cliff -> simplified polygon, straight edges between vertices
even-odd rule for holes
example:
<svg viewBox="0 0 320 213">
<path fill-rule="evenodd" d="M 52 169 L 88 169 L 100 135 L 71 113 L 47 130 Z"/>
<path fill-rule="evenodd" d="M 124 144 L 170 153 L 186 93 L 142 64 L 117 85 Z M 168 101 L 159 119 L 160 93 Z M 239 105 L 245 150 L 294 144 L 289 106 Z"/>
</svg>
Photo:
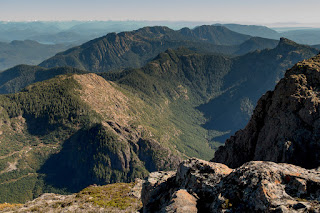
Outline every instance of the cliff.
<svg viewBox="0 0 320 213">
<path fill-rule="evenodd" d="M 243 130 L 236 132 L 236 134 L 226 141 L 225 146 L 220 147 L 215 154 L 213 161 L 223 163 L 233 168 L 237 167 L 248 161 L 257 160 L 291 163 L 306 168 L 317 168 L 320 164 L 320 158 L 319 153 L 320 147 L 319 142 L 319 114 L 320 64 L 320 55 L 298 63 L 286 72 L 285 76 L 276 86 L 274 91 L 269 91 L 260 99 L 248 124 Z"/>
</svg>

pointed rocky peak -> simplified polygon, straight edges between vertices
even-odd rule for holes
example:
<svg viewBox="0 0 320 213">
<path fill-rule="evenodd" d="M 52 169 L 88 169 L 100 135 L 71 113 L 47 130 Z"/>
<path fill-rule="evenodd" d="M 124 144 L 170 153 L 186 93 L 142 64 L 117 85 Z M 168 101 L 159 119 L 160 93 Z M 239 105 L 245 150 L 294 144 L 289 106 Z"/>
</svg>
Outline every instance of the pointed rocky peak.
<svg viewBox="0 0 320 213">
<path fill-rule="evenodd" d="M 168 59 L 170 62 L 177 63 L 180 59 L 180 57 L 190 55 L 194 55 L 199 54 L 187 48 L 183 47 L 180 47 L 176 49 L 172 49 L 170 48 L 168 49 L 164 52 L 157 55 L 150 63 L 153 64 L 157 62 L 164 63 L 168 63 Z"/>
<path fill-rule="evenodd" d="M 304 46 L 302 45 L 301 45 L 293 41 L 283 37 L 281 37 L 277 47 L 278 48 L 282 49 L 295 48 L 299 46 Z"/>
<path fill-rule="evenodd" d="M 318 91 L 320 90 L 320 54 L 310 59 L 298 63 L 286 72 L 285 76 L 276 86 L 274 91 L 270 91 L 260 98 L 255 109 L 250 121 L 244 129 L 236 132 L 236 134 L 226 141 L 225 146 L 220 147 L 215 154 L 213 161 L 225 164 L 233 168 L 240 166 L 247 161 L 258 160 L 289 163 L 308 168 L 317 168 L 320 164 L 320 144 L 318 143 L 320 139 L 320 95 Z"/>
</svg>

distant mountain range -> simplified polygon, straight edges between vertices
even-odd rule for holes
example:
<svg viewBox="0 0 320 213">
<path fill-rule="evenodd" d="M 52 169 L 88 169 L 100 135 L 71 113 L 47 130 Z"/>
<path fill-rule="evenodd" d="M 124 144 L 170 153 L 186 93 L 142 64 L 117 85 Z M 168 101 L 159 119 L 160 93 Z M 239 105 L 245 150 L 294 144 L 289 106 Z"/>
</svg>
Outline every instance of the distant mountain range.
<svg viewBox="0 0 320 213">
<path fill-rule="evenodd" d="M 146 26 L 167 26 L 175 30 L 178 30 L 184 27 L 193 28 L 205 24 L 209 25 L 209 22 L 189 22 L 183 21 L 179 22 L 153 21 L 84 21 L 50 22 L 43 22 L 39 21 L 31 22 L 10 22 L 0 21 L 0 41 L 5 42 L 10 42 L 14 40 L 33 40 L 47 44 L 56 44 L 60 43 L 76 45 L 107 34 L 113 32 L 119 33 L 119 32 L 136 30 Z M 256 25 L 226 24 L 213 24 L 216 25 L 224 26 L 233 31 L 243 34 L 259 37 L 274 39 L 278 39 L 281 37 L 286 37 L 298 43 L 312 45 L 319 44 L 319 29 L 307 29 L 303 28 L 299 29 L 294 29 L 288 28 L 279 32 L 264 26 Z"/>
<path fill-rule="evenodd" d="M 224 24 L 219 26 L 224 26 L 233 31 L 244 34 L 254 36 L 273 39 L 279 39 L 280 37 L 284 37 L 294 41 L 301 44 L 312 45 L 319 44 L 320 42 L 320 30 L 319 28 L 311 29 L 304 29 L 304 28 L 296 30 L 291 30 L 280 32 L 271 29 L 264 26 L 254 25 L 249 25 L 229 24 Z"/>
<path fill-rule="evenodd" d="M 192 30 L 194 35 L 188 35 L 187 29 L 182 29 L 176 32 L 181 32 L 185 31 L 185 35 L 175 38 L 168 36 L 162 39 L 161 44 L 152 41 L 151 35 L 142 33 L 138 30 L 145 41 L 139 41 L 138 32 L 127 32 L 135 36 L 136 41 L 132 48 L 122 55 L 117 55 L 117 51 L 121 52 L 122 44 L 114 47 L 114 56 L 110 59 L 108 63 L 112 63 L 108 69 L 121 69 L 129 67 L 140 67 L 159 53 L 169 48 L 176 48 L 182 46 L 192 49 L 198 52 L 209 53 L 223 54 L 232 56 L 245 54 L 255 50 L 260 50 L 268 48 L 272 49 L 277 45 L 277 41 L 281 36 L 293 39 L 303 43 L 314 43 L 312 37 L 318 38 L 317 30 L 311 30 L 303 36 L 302 31 L 290 31 L 290 34 L 282 33 L 282 34 L 263 26 L 230 24 L 223 25 L 213 25 L 215 26 L 226 27 L 234 32 L 254 36 L 240 44 L 230 45 L 230 40 L 237 40 L 240 36 L 226 30 L 210 29 L 207 36 L 211 33 L 211 40 L 201 38 L 201 35 L 196 34 L 205 32 L 204 26 L 196 28 Z M 46 59 L 61 51 L 95 37 L 111 31 L 119 32 L 124 27 L 125 29 L 138 28 L 140 25 L 136 23 L 100 22 L 81 22 L 37 23 L 10 23 L 0 22 L 0 41 L 1 39 L 1 33 L 7 33 L 10 38 L 24 39 L 28 38 L 33 40 L 20 41 L 16 40 L 10 43 L 6 42 L 0 42 L 0 70 L 4 70 L 13 66 L 20 64 L 27 64 L 32 65 L 37 64 Z M 99 49 L 96 53 L 89 51 L 96 55 L 85 56 L 79 57 L 77 52 L 67 53 L 60 53 L 65 56 L 56 57 L 54 61 L 44 65 L 50 67 L 57 65 L 66 65 L 75 66 L 76 63 L 79 69 L 86 69 L 92 67 L 86 63 L 96 63 L 95 57 L 99 57 Z M 87 31 L 97 33 L 85 38 L 79 36 Z M 33 29 L 34 31 L 32 36 L 24 36 L 24 32 Z M 96 40 L 98 47 L 103 49 L 102 37 L 100 43 Z M 144 52 L 138 48 L 145 42 Z M 78 48 L 82 55 L 86 50 L 81 47 Z M 57 33 L 48 35 L 44 33 L 53 31 Z M 127 44 L 131 40 L 124 36 L 123 39 L 128 39 Z M 297 39 L 294 32 L 299 33 Z M 306 40 L 299 40 L 299 36 Z M 152 45 L 153 52 L 149 52 Z M 10 29 L 15 31 L 9 34 Z M 37 41 L 44 42 L 44 44 L 36 42 Z M 62 43 L 58 45 L 53 45 L 56 43 Z M 316 44 L 314 48 L 319 48 Z M 197 35 L 200 38 L 196 39 Z M 224 37 L 229 39 L 223 39 Z"/>
<path fill-rule="evenodd" d="M 223 26 L 235 32 L 252 36 L 256 37 L 260 37 L 274 39 L 279 39 L 281 36 L 281 34 L 276 31 L 265 26 L 257 25 L 250 25 L 232 24 L 215 24 L 215 26 Z"/>
<path fill-rule="evenodd" d="M 176 31 L 166 27 L 146 27 L 135 31 L 116 34 L 112 33 L 100 38 L 93 40 L 82 45 L 58 54 L 55 56 L 41 63 L 40 66 L 47 67 L 66 66 L 70 66 L 89 71 L 96 72 L 104 72 L 110 70 L 119 70 L 131 67 L 140 67 L 160 53 L 169 48 L 176 48 L 183 46 L 201 52 L 233 55 L 242 54 L 259 49 L 272 48 L 277 45 L 278 41 L 260 38 L 251 38 L 250 36 L 233 32 L 224 27 L 218 26 L 201 26 L 194 29 L 184 28 L 180 30 Z"/>
<path fill-rule="evenodd" d="M 18 64 L 25 64 L 34 65 L 38 64 L 44 60 L 55 55 L 57 53 L 65 50 L 71 47 L 70 45 L 66 45 L 62 44 L 58 45 L 49 45 L 41 44 L 35 41 L 26 40 L 24 41 L 13 41 L 9 43 L 0 42 L 0 70 L 4 70 L 14 66 Z"/>
<path fill-rule="evenodd" d="M 12 22 L 0 21 L 0 41 L 5 42 L 10 42 L 14 40 L 35 40 L 42 43 L 51 44 L 62 44 L 60 43 L 78 45 L 91 39 L 105 35 L 112 32 L 119 32 L 136 30 L 146 26 L 167 26 L 176 29 L 180 29 L 184 27 L 194 27 L 205 24 L 210 24 L 205 22 L 191 22 L 183 21 L 179 22 L 153 21 L 59 21 L 57 22 L 53 21 L 47 22 L 43 21 L 23 22 Z"/>
</svg>

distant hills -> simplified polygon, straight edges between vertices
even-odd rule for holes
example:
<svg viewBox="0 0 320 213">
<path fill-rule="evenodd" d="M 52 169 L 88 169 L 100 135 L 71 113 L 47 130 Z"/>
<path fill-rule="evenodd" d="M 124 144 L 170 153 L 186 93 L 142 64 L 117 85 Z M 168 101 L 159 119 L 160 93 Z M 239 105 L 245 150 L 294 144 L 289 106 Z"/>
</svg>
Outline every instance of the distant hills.
<svg viewBox="0 0 320 213">
<path fill-rule="evenodd" d="M 82 74 L 87 72 L 70 67 L 63 67 L 53 68 L 49 69 L 41 67 L 28 65 L 19 65 L 0 73 L 0 93 L 3 94 L 13 93 L 18 92 L 25 87 L 33 83 L 46 80 L 54 77 L 58 75 L 76 73 Z"/>
<path fill-rule="evenodd" d="M 223 26 L 235 32 L 248 35 L 255 37 L 260 37 L 274 39 L 278 39 L 282 36 L 278 32 L 265 26 L 257 25 L 250 25 L 232 24 L 216 24 L 216 26 Z"/>
<path fill-rule="evenodd" d="M 187 27 L 191 29 L 204 24 L 208 25 L 213 23 L 205 22 L 191 22 L 183 21 L 179 22 L 157 21 L 79 21 L 53 22 L 55 21 L 47 22 L 36 21 L 32 22 L 10 22 L 0 21 L 0 42 L 10 42 L 14 40 L 33 40 L 47 44 L 67 44 L 78 45 L 82 43 L 107 34 L 113 32 L 119 33 L 119 32 L 136 30 L 146 26 L 167 26 L 172 29 L 177 30 Z M 260 37 L 274 39 L 278 39 L 281 37 L 286 37 L 298 43 L 312 45 L 319 44 L 319 29 L 294 29 L 288 28 L 279 32 L 264 26 L 258 25 L 248 25 L 234 24 L 213 24 L 226 27 L 231 30 L 243 34 L 250 35 L 254 37 Z"/>
<path fill-rule="evenodd" d="M 133 49 L 128 50 L 123 54 L 120 55 L 116 53 L 124 48 L 121 43 L 117 46 L 108 48 L 114 56 L 101 60 L 99 58 L 99 48 L 104 49 L 103 42 L 98 43 L 99 38 L 95 40 L 97 48 L 96 53 L 90 50 L 91 54 L 90 57 L 85 54 L 86 50 L 79 46 L 77 51 L 60 53 L 64 56 L 56 57 L 49 63 L 43 66 L 50 67 L 70 65 L 82 69 L 93 68 L 87 63 L 102 63 L 103 60 L 108 60 L 109 68 L 102 65 L 97 65 L 100 71 L 103 69 L 122 69 L 130 67 L 138 67 L 142 66 L 158 54 L 169 48 L 175 48 L 183 46 L 198 52 L 209 53 L 223 54 L 232 56 L 245 54 L 255 50 L 260 50 L 268 48 L 272 49 L 277 45 L 277 41 L 272 39 L 277 39 L 285 37 L 300 41 L 297 43 L 307 43 L 314 44 L 312 36 L 317 37 L 317 30 L 308 30 L 307 36 L 303 36 L 302 30 L 280 33 L 263 26 L 230 24 L 223 25 L 213 25 L 216 27 L 224 27 L 230 29 L 231 31 L 219 29 L 209 29 L 210 25 L 197 27 L 193 29 L 184 28 L 177 30 L 181 35 L 176 34 L 162 38 L 161 44 L 155 42 L 150 34 L 146 33 L 141 33 L 141 30 L 126 32 L 135 36 L 136 43 L 131 43 Z M 1 33 L 7 32 L 10 39 L 18 38 L 23 39 L 27 38 L 32 40 L 5 42 L 0 43 L 0 70 L 4 70 L 13 66 L 20 64 L 37 64 L 55 54 L 75 45 L 112 31 L 119 32 L 122 27 L 125 29 L 137 29 L 141 24 L 130 23 L 104 22 L 70 22 L 48 23 L 44 22 L 26 23 L 10 23 L 0 22 L 0 41 L 1 39 Z M 249 35 L 254 37 L 238 44 L 239 35 L 233 32 Z M 84 40 L 77 35 L 87 31 L 92 32 L 97 32 Z M 23 36 L 24 32 L 29 30 L 33 31 L 32 36 Z M 45 32 L 57 32 L 46 36 Z M 139 40 L 138 33 L 143 37 L 143 41 Z M 127 46 L 130 39 L 124 37 L 121 39 L 127 39 L 126 44 Z M 105 40 L 107 36 L 103 36 L 100 41 Z M 142 45 L 144 43 L 143 51 L 139 49 Z M 299 36 L 306 41 L 299 40 Z M 10 29 L 15 31 L 10 34 Z M 300 34 L 295 37 L 295 32 Z M 167 31 L 161 33 L 173 33 Z M 44 42 L 44 44 L 36 42 L 37 41 Z M 153 52 L 149 51 L 152 46 Z M 56 43 L 61 43 L 58 45 L 53 45 Z M 110 50 L 113 48 L 115 53 Z M 233 44 L 229 42 L 234 40 Z M 92 71 L 96 71 L 95 67 Z"/>
<path fill-rule="evenodd" d="M 38 64 L 44 60 L 55 55 L 57 53 L 65 50 L 71 47 L 70 46 L 61 44 L 57 45 L 49 45 L 41 44 L 35 41 L 27 40 L 23 41 L 13 41 L 9 43 L 0 42 L 0 70 L 4 70 L 9 68 L 18 64 L 25 64 L 34 65 Z"/>
<path fill-rule="evenodd" d="M 320 50 L 320 45 L 313 45 L 312 47 L 316 48 Z"/>
<path fill-rule="evenodd" d="M 311 29 L 301 29 L 295 30 L 291 29 L 286 31 L 278 32 L 264 26 L 255 25 L 251 25 L 229 24 L 222 24 L 224 25 L 218 24 L 221 26 L 223 26 L 233 31 L 244 34 L 254 36 L 273 39 L 279 39 L 280 37 L 284 37 L 294 41 L 301 44 L 312 45 L 319 44 L 320 42 L 320 30 L 319 28 Z"/>
<path fill-rule="evenodd" d="M 250 40 L 250 36 L 233 32 L 224 27 L 218 26 L 201 26 L 194 29 L 184 28 L 180 30 L 176 31 L 166 27 L 146 27 L 135 31 L 116 34 L 112 33 L 100 38 L 93 40 L 82 45 L 58 54 L 55 56 L 41 63 L 40 66 L 47 67 L 66 66 L 70 66 L 89 71 L 96 72 L 104 72 L 110 70 L 117 70 L 132 67 L 140 67 L 160 53 L 169 48 L 176 48 L 183 46 L 197 51 L 198 52 L 231 54 L 241 54 L 258 49 L 272 48 L 276 46 L 277 41 L 260 38 Z"/>
<path fill-rule="evenodd" d="M 67 44 L 78 45 L 82 43 L 107 34 L 113 32 L 119 32 L 136 30 L 146 26 L 167 26 L 174 29 L 180 29 L 184 27 L 194 27 L 205 24 L 210 24 L 203 22 L 191 22 L 183 21 L 179 22 L 161 21 L 57 21 L 51 21 L 47 22 L 43 21 L 19 22 L 12 22 L 0 21 L 0 41 L 5 42 L 10 42 L 14 40 L 34 40 L 41 43 L 52 44 Z"/>
</svg>

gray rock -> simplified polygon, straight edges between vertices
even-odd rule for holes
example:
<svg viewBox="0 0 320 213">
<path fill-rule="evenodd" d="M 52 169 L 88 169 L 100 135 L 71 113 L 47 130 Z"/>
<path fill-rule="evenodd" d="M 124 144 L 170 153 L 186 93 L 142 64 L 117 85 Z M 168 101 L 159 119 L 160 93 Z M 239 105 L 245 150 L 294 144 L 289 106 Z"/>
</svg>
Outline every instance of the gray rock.
<svg viewBox="0 0 320 213">
<path fill-rule="evenodd" d="M 172 171 L 167 171 L 169 172 L 156 172 L 150 173 L 148 177 L 142 186 L 141 198 L 142 202 L 146 204 L 143 208 L 143 212 L 154 212 L 166 207 L 169 200 L 175 189 L 175 182 L 174 184 L 175 176 L 176 172 Z M 172 194 L 170 193 L 172 190 Z M 149 205 L 149 203 L 151 204 L 153 205 Z"/>
<path fill-rule="evenodd" d="M 231 169 L 224 165 L 219 163 L 214 163 L 192 158 L 181 163 L 176 174 L 172 173 L 171 175 L 161 173 L 153 174 L 146 181 L 142 189 L 144 212 L 173 212 L 194 211 L 194 203 L 196 202 L 197 211 L 202 212 L 304 212 L 320 212 L 320 172 L 317 170 L 309 170 L 290 164 L 269 162 L 255 161 L 249 162 L 236 169 Z M 189 206 L 185 210 L 184 206 Z"/>
</svg>

